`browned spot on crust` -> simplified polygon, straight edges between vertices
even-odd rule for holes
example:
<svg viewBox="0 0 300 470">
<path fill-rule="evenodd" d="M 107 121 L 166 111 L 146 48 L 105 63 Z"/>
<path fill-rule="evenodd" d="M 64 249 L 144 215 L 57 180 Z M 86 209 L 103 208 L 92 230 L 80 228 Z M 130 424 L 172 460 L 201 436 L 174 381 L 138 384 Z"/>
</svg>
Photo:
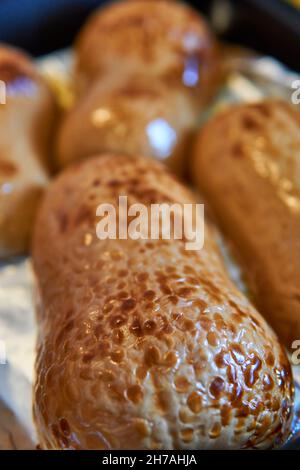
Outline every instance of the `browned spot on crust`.
<svg viewBox="0 0 300 470">
<path fill-rule="evenodd" d="M 118 180 L 114 179 L 115 180 L 111 180 L 106 184 L 110 187 L 114 187 L 112 188 L 118 187 L 122 185 L 122 182 Z"/>
<path fill-rule="evenodd" d="M 122 344 L 124 339 L 124 334 L 122 330 L 120 329 L 115 329 L 112 333 L 112 338 L 114 342 L 114 343 L 118 344 Z"/>
<path fill-rule="evenodd" d="M 116 316 L 112 316 L 110 320 L 110 324 L 112 328 L 118 328 L 123 325 L 127 322 L 125 317 L 120 315 L 114 315 Z"/>
<path fill-rule="evenodd" d="M 148 368 L 144 366 L 139 366 L 136 371 L 136 376 L 139 380 L 143 381 L 146 377 L 147 376 Z"/>
<path fill-rule="evenodd" d="M 6 61 L 0 60 L 0 79 L 7 83 L 13 82 L 16 78 L 21 77 L 25 77 L 32 78 L 30 75 L 29 71 L 29 67 L 26 67 L 22 66 L 22 62 L 14 60 L 7 58 L 7 60 Z"/>
<path fill-rule="evenodd" d="M 158 391 L 156 396 L 157 398 L 157 404 L 159 408 L 163 411 L 167 411 L 169 406 L 169 399 L 168 395 L 165 391 L 161 390 L 159 391 Z"/>
<path fill-rule="evenodd" d="M 179 289 L 178 289 L 176 293 L 181 297 L 186 298 L 184 297 L 189 297 L 195 290 L 195 288 L 191 287 L 183 287 Z"/>
<path fill-rule="evenodd" d="M 260 124 L 255 117 L 249 114 L 245 114 L 242 119 L 242 124 L 245 129 L 251 131 L 258 131 L 261 129 L 261 125 Z"/>
<path fill-rule="evenodd" d="M 136 303 L 135 299 L 131 298 L 130 298 L 128 299 L 127 299 L 122 302 L 121 309 L 124 311 L 128 311 L 134 309 L 136 305 Z"/>
<path fill-rule="evenodd" d="M 119 363 L 124 359 L 124 351 L 121 349 L 117 349 L 119 350 L 116 350 L 111 353 L 111 357 L 114 362 Z"/>
<path fill-rule="evenodd" d="M 266 362 L 269 366 L 273 367 L 275 363 L 275 358 L 272 352 L 270 350 L 267 354 L 266 358 Z"/>
<path fill-rule="evenodd" d="M 233 386 L 232 391 L 229 397 L 232 405 L 233 406 L 235 407 L 240 405 L 241 402 L 243 397 L 244 391 L 240 383 L 238 382 L 236 382 Z"/>
<path fill-rule="evenodd" d="M 215 398 L 219 398 L 221 395 L 225 387 L 225 383 L 223 379 L 220 377 L 215 377 L 211 383 L 209 389 L 211 395 Z"/>
<path fill-rule="evenodd" d="M 213 331 L 211 331 L 207 333 L 207 340 L 210 345 L 215 347 L 216 346 L 217 346 L 219 342 L 217 334 Z"/>
<path fill-rule="evenodd" d="M 189 390 L 190 386 L 190 384 L 188 380 L 185 376 L 181 376 L 181 375 L 175 378 L 174 382 L 176 389 L 179 393 L 185 393 Z"/>
<path fill-rule="evenodd" d="M 221 350 L 220 352 L 216 354 L 214 360 L 218 368 L 222 368 L 226 367 L 229 363 L 230 359 L 230 356 L 228 352 L 224 350 Z"/>
<path fill-rule="evenodd" d="M 148 279 L 149 275 L 148 273 L 144 272 L 143 273 L 139 273 L 137 277 L 138 281 L 143 282 L 144 282 Z"/>
<path fill-rule="evenodd" d="M 93 182 L 93 186 L 96 187 L 97 187 L 101 184 L 101 180 L 98 178 L 96 178 Z"/>
<path fill-rule="evenodd" d="M 201 395 L 197 392 L 192 392 L 189 396 L 187 400 L 187 404 L 190 410 L 194 413 L 198 413 L 201 411 L 202 405 L 202 399 Z"/>
<path fill-rule="evenodd" d="M 157 90 L 139 86 L 137 86 L 134 84 L 128 84 L 119 90 L 119 95 L 124 95 L 129 98 L 132 99 L 143 97 L 149 98 L 151 99 L 155 99 L 159 97 L 159 92 L 158 94 Z"/>
<path fill-rule="evenodd" d="M 221 424 L 219 423 L 214 423 L 214 424 L 209 433 L 209 436 L 211 439 L 215 439 L 219 437 L 221 433 Z"/>
<path fill-rule="evenodd" d="M 129 400 L 136 404 L 140 402 L 141 401 L 143 397 L 143 393 L 142 388 L 138 385 L 131 385 L 127 390 L 127 396 Z"/>
<path fill-rule="evenodd" d="M 64 233 L 67 229 L 68 225 L 68 217 L 65 211 L 61 209 L 56 212 L 56 216 L 59 227 L 59 229 L 60 233 Z"/>
<path fill-rule="evenodd" d="M 144 322 L 143 329 L 144 333 L 147 334 L 151 334 L 156 330 L 157 326 L 155 321 L 153 320 L 147 320 Z"/>
<path fill-rule="evenodd" d="M 259 372 L 262 366 L 262 362 L 261 362 L 260 358 L 253 353 L 251 359 L 247 360 L 243 366 L 244 376 L 245 383 L 247 387 L 252 388 L 259 376 Z"/>
<path fill-rule="evenodd" d="M 149 427 L 144 420 L 140 419 L 136 422 L 135 427 L 136 429 L 141 438 L 143 438 L 147 437 L 150 433 Z"/>
<path fill-rule="evenodd" d="M 245 362 L 245 358 L 243 352 L 243 351 L 240 345 L 236 343 L 232 343 L 229 349 L 234 360 L 236 364 L 240 365 L 244 363 Z"/>
<path fill-rule="evenodd" d="M 155 365 L 159 364 L 160 360 L 160 353 L 159 349 L 155 346 L 151 346 L 146 349 L 144 357 L 145 363 L 147 365 L 150 367 L 154 365 Z"/>
<path fill-rule="evenodd" d="M 74 220 L 74 224 L 75 226 L 80 225 L 86 223 L 90 223 L 95 220 L 95 215 L 91 208 L 88 207 L 84 205 L 80 207 L 76 215 Z"/>
<path fill-rule="evenodd" d="M 182 430 L 181 434 L 182 438 L 183 441 L 187 443 L 192 441 L 193 439 L 194 434 L 194 430 L 191 428 L 187 428 L 183 430 Z"/>
<path fill-rule="evenodd" d="M 5 159 L 1 158 L 0 159 L 0 176 L 9 177 L 9 178 L 14 176 L 17 172 L 17 168 L 15 164 Z"/>
<path fill-rule="evenodd" d="M 90 363 L 95 357 L 95 354 L 93 353 L 86 353 L 88 354 L 84 354 L 84 356 L 82 358 L 82 362 L 86 363 Z"/>
<path fill-rule="evenodd" d="M 143 336 L 143 332 L 140 320 L 138 317 L 135 317 L 130 327 L 130 332 L 137 337 L 141 337 Z"/>
<path fill-rule="evenodd" d="M 270 391 L 271 390 L 274 388 L 274 382 L 270 374 L 266 373 L 263 378 L 263 386 L 264 390 Z"/>
<path fill-rule="evenodd" d="M 271 117 L 272 113 L 270 108 L 268 104 L 263 102 L 259 103 L 252 105 L 252 108 L 256 110 L 258 112 L 265 117 Z"/>
<path fill-rule="evenodd" d="M 148 300 L 154 300 L 156 296 L 155 292 L 152 290 L 148 290 L 144 292 L 143 297 Z"/>
<path fill-rule="evenodd" d="M 165 355 L 164 360 L 164 365 L 167 367 L 175 367 L 177 363 L 177 357 L 175 353 L 171 351 L 170 351 Z"/>
<path fill-rule="evenodd" d="M 233 157 L 238 158 L 243 158 L 245 156 L 245 152 L 243 146 L 243 144 L 241 142 L 237 142 L 233 145 L 231 154 L 232 152 Z"/>
<path fill-rule="evenodd" d="M 59 422 L 60 428 L 62 432 L 65 436 L 69 436 L 71 433 L 71 431 L 70 426 L 68 422 L 65 418 L 61 418 Z"/>
<path fill-rule="evenodd" d="M 221 411 L 221 422 L 222 426 L 226 426 L 230 424 L 231 418 L 231 407 L 228 405 L 226 404 L 222 406 Z"/>
</svg>

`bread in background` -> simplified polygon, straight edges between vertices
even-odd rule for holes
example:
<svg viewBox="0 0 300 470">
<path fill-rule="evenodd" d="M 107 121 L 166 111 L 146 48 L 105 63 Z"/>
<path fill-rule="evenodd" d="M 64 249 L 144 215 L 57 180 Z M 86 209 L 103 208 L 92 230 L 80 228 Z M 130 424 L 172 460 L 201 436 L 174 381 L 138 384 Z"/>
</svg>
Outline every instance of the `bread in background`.
<svg viewBox="0 0 300 470">
<path fill-rule="evenodd" d="M 71 110 L 67 112 L 63 119 L 58 133 L 56 151 L 58 167 L 62 168 L 74 161 L 83 159 L 95 154 L 111 152 L 132 155 L 138 154 L 155 158 L 162 161 L 172 168 L 177 174 L 185 173 L 188 154 L 190 148 L 191 136 L 196 127 L 197 117 L 197 107 L 190 96 L 161 82 L 138 76 L 133 79 L 125 81 L 104 80 L 94 84 Z"/>
<path fill-rule="evenodd" d="M 51 166 L 50 161 L 51 138 L 56 111 L 54 100 L 46 84 L 38 74 L 31 60 L 22 52 L 4 45 L 0 45 L 0 78 L 5 84 L 6 103 L 0 104 L 0 258 L 23 253 L 27 251 L 35 214 L 40 197 L 48 181 L 48 174 Z"/>
<path fill-rule="evenodd" d="M 215 76 L 218 63 L 216 41 L 207 23 L 194 9 L 183 3 L 179 2 L 142 0 L 117 2 L 99 9 L 94 13 L 80 32 L 75 45 L 77 72 L 75 85 L 80 92 L 85 92 L 93 82 L 115 74 L 119 77 L 128 77 L 143 73 L 147 77 L 154 80 L 160 79 L 170 87 L 178 87 L 188 90 L 202 103 L 206 101 L 214 84 Z"/>
<path fill-rule="evenodd" d="M 229 109 L 213 118 L 200 130 L 195 146 L 191 170 L 191 175 L 213 209 L 216 219 L 232 244 L 234 251 L 242 266 L 245 278 L 258 308 L 288 347 L 291 348 L 293 341 L 300 339 L 300 133 L 300 114 L 297 107 L 282 101 L 274 99 L 255 104 L 243 104 Z"/>
</svg>

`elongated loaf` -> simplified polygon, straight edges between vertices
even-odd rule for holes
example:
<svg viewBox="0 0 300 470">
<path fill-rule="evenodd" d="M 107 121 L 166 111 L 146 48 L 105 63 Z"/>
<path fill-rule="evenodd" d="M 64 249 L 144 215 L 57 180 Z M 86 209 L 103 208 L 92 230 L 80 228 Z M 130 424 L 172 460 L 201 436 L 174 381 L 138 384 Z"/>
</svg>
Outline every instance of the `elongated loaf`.
<svg viewBox="0 0 300 470">
<path fill-rule="evenodd" d="M 35 228 L 33 258 L 39 291 L 38 312 L 39 331 L 34 396 L 34 415 L 41 447 L 49 449 L 144 449 L 262 448 L 280 445 L 287 435 L 292 414 L 293 392 L 291 372 L 286 356 L 275 335 L 248 301 L 229 281 L 207 226 L 205 246 L 201 251 L 187 251 L 183 240 L 99 240 L 96 236 L 96 208 L 101 203 L 109 203 L 117 207 L 119 195 L 128 195 L 128 205 L 138 202 L 148 206 L 152 203 L 192 203 L 195 199 L 161 165 L 143 158 L 111 155 L 102 155 L 71 167 L 54 182 L 41 205 Z"/>
<path fill-rule="evenodd" d="M 186 157 L 192 133 L 196 131 L 198 111 L 189 95 L 181 92 L 161 82 L 150 80 L 139 76 L 132 80 L 123 81 L 101 80 L 93 86 L 65 116 L 58 134 L 57 147 L 58 166 L 63 167 L 72 162 L 87 158 L 92 154 L 112 152 L 134 155 L 139 154 L 149 157 L 153 157 L 165 162 L 178 174 L 182 174 L 186 169 Z"/>
<path fill-rule="evenodd" d="M 194 180 L 200 186 L 222 227 L 231 241 L 242 267 L 257 306 L 288 347 L 300 338 L 300 134 L 300 114 L 297 107 L 278 100 L 270 100 L 258 104 L 242 105 L 233 108 L 211 120 L 200 133 L 196 143 L 192 165 L 192 173 Z"/>
<path fill-rule="evenodd" d="M 50 137 L 53 129 L 55 114 L 55 105 L 54 100 L 46 84 L 38 74 L 32 62 L 26 55 L 19 51 L 4 45 L 0 45 L 0 80 L 2 80 L 2 97 L 6 102 L 0 104 L 0 258 L 23 253 L 27 250 L 37 206 L 42 192 L 48 182 Z"/>
<path fill-rule="evenodd" d="M 179 2 L 143 0 L 116 2 L 97 11 L 82 29 L 75 44 L 76 68 L 73 85 L 76 97 L 73 104 L 64 117 L 57 139 L 57 163 L 60 168 L 73 161 L 86 158 L 95 153 L 123 153 L 131 155 L 139 154 L 163 160 L 178 174 L 184 175 L 191 132 L 195 130 L 199 114 L 215 89 L 218 78 L 218 64 L 215 40 L 212 33 L 202 17 L 190 7 Z"/>
</svg>

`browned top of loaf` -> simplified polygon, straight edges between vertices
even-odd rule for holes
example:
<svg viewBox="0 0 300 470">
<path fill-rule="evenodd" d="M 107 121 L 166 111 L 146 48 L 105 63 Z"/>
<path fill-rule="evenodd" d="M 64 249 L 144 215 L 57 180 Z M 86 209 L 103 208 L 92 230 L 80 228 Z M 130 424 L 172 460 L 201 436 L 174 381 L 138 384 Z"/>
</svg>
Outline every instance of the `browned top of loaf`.
<svg viewBox="0 0 300 470">
<path fill-rule="evenodd" d="M 212 34 L 204 19 L 192 8 L 179 2 L 161 1 L 157 2 L 144 0 L 142 1 L 131 1 L 117 2 L 102 8 L 94 14 L 81 31 L 76 43 L 76 50 L 78 71 L 90 80 L 97 75 L 102 77 L 108 73 L 116 72 L 118 77 L 121 71 L 123 77 L 128 73 L 141 73 L 166 79 L 169 85 L 182 83 L 182 76 L 186 66 L 191 67 L 194 73 L 200 68 L 199 79 L 200 84 L 215 65 L 215 42 Z M 199 83 L 194 84 L 198 87 Z"/>
<path fill-rule="evenodd" d="M 284 352 L 273 333 L 251 305 L 230 283 L 208 230 L 204 249 L 198 252 L 186 251 L 182 241 L 98 240 L 95 235 L 95 209 L 100 202 L 116 203 L 119 194 L 129 195 L 129 202 L 188 202 L 194 199 L 161 165 L 143 158 L 105 155 L 74 166 L 62 174 L 51 187 L 40 209 L 35 231 L 33 256 L 41 297 L 39 320 L 40 327 L 34 411 L 41 444 L 47 448 L 163 448 L 264 447 L 280 443 L 286 434 L 290 420 L 293 394 L 290 368 Z"/>
<path fill-rule="evenodd" d="M 19 50 L 14 48 L 0 43 L 0 79 L 7 83 L 7 84 L 19 77 L 25 77 L 32 78 L 36 76 L 36 72 L 29 56 Z"/>
<path fill-rule="evenodd" d="M 193 174 L 214 210 L 221 224 L 232 241 L 243 264 L 248 281 L 259 308 L 286 343 L 290 347 L 293 341 L 300 338 L 300 242 L 300 115 L 297 107 L 278 100 L 271 100 L 256 104 L 247 104 L 234 107 L 212 119 L 200 133 L 196 145 L 193 166 Z"/>
</svg>

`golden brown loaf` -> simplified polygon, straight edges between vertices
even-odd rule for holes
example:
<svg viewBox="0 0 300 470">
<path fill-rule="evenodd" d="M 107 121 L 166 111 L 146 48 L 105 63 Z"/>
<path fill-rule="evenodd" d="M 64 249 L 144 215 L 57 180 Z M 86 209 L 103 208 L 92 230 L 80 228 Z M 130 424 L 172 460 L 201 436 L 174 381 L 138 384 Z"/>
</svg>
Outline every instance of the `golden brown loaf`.
<svg viewBox="0 0 300 470">
<path fill-rule="evenodd" d="M 94 13 L 80 33 L 75 47 L 77 62 L 77 80 L 75 85 L 83 92 L 90 86 L 92 82 L 114 74 L 119 77 L 127 77 L 142 73 L 149 78 L 163 80 L 169 85 L 187 89 L 196 92 L 201 103 L 210 93 L 216 71 L 216 47 L 214 38 L 206 22 L 196 11 L 180 2 L 154 1 L 144 0 L 116 2 Z"/>
<path fill-rule="evenodd" d="M 197 120 L 197 110 L 190 96 L 162 83 L 137 76 L 134 80 L 114 83 L 110 80 L 100 81 L 92 87 L 73 109 L 66 114 L 58 134 L 57 143 L 58 166 L 62 167 L 74 161 L 89 157 L 95 153 L 112 152 L 132 155 L 139 154 L 149 157 L 154 157 L 167 163 L 178 174 L 183 173 L 191 135 L 195 129 Z"/>
<path fill-rule="evenodd" d="M 117 205 L 119 194 L 128 195 L 128 203 L 194 202 L 192 195 L 174 179 L 163 166 L 150 160 L 111 154 L 91 159 L 68 169 L 54 182 L 41 205 L 35 229 L 33 257 L 39 292 L 38 313 L 39 333 L 34 404 L 34 414 L 41 446 L 48 449 L 173 449 L 267 447 L 281 444 L 288 432 L 292 412 L 293 390 L 290 368 L 285 353 L 270 328 L 242 294 L 229 281 L 207 226 L 204 250 L 186 251 L 183 240 L 99 240 L 95 235 L 96 209 L 101 202 Z"/>
<path fill-rule="evenodd" d="M 89 157 L 92 153 L 119 152 L 131 155 L 140 154 L 163 160 L 179 174 L 183 174 L 190 135 L 195 128 L 201 107 L 209 98 L 216 84 L 217 72 L 216 46 L 212 35 L 203 19 L 192 9 L 178 2 L 141 0 L 118 2 L 97 11 L 80 33 L 76 47 L 76 71 L 73 85 L 77 93 L 73 107 L 67 112 L 58 135 L 57 152 L 58 167 L 62 167 L 72 161 Z"/>
<path fill-rule="evenodd" d="M 49 150 L 50 138 L 55 112 L 55 107 L 53 99 L 46 85 L 38 75 L 30 59 L 21 52 L 0 44 L 0 80 L 5 81 L 6 91 L 6 104 L 0 104 L 0 258 L 25 252 L 27 248 L 33 221 L 40 195 L 48 180 L 47 171 L 47 158 Z"/>
<path fill-rule="evenodd" d="M 192 169 L 192 175 L 206 197 L 222 227 L 231 241 L 243 268 L 246 279 L 259 309 L 289 347 L 293 341 L 300 338 L 300 134 L 300 114 L 295 106 L 276 100 L 270 100 L 257 104 L 247 104 L 234 107 L 212 119 L 199 134 L 195 147 Z"/>
</svg>

